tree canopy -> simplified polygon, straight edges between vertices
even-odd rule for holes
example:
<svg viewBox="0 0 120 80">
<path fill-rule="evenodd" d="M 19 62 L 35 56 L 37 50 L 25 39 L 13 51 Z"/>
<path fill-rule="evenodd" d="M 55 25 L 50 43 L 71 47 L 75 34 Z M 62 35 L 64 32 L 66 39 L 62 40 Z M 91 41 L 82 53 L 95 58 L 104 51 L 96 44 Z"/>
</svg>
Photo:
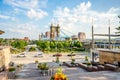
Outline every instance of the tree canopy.
<svg viewBox="0 0 120 80">
<path fill-rule="evenodd" d="M 27 46 L 27 42 L 23 40 L 17 40 L 13 42 L 12 41 L 11 46 L 18 49 L 22 49 L 26 47 L 24 46 Z"/>
<path fill-rule="evenodd" d="M 116 28 L 117 32 L 115 33 L 120 34 L 120 25 Z M 118 17 L 120 20 L 120 15 Z M 119 22 L 120 24 L 120 21 Z"/>
<path fill-rule="evenodd" d="M 78 50 L 80 51 L 82 47 L 82 43 L 79 41 L 45 41 L 39 40 L 41 41 L 37 41 L 37 43 L 36 43 L 39 49 L 43 51 L 52 51 L 56 52 L 57 51 L 61 52 L 62 51 L 67 52 L 73 50 L 75 51 Z M 75 49 L 72 49 L 73 48 Z"/>
</svg>

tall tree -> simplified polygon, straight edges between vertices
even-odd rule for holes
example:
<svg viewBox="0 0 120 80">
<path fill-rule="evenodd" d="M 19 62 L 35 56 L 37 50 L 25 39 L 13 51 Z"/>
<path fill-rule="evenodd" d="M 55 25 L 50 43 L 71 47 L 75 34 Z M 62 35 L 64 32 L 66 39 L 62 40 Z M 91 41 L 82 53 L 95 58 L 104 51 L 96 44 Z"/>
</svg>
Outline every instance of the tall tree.
<svg viewBox="0 0 120 80">
<path fill-rule="evenodd" d="M 18 49 L 22 49 L 26 47 L 24 46 L 27 46 L 27 42 L 23 40 L 17 40 L 13 42 L 12 41 L 11 46 Z"/>
<path fill-rule="evenodd" d="M 120 34 L 120 25 L 116 28 L 117 32 L 115 33 Z M 120 15 L 118 17 L 120 20 Z M 120 24 L 120 21 L 119 22 Z"/>
<path fill-rule="evenodd" d="M 5 40 L 2 38 L 0 38 L 0 44 Z"/>
<path fill-rule="evenodd" d="M 48 42 L 50 41 L 38 41 L 37 44 L 38 47 L 43 51 L 48 48 L 49 48 L 50 43 Z"/>
<path fill-rule="evenodd" d="M 82 47 L 82 45 L 80 41 L 75 41 L 74 44 L 75 47 L 80 48 Z"/>
<path fill-rule="evenodd" d="M 56 46 L 55 41 L 51 41 L 50 43 L 50 47 L 51 49 L 55 49 Z"/>
</svg>

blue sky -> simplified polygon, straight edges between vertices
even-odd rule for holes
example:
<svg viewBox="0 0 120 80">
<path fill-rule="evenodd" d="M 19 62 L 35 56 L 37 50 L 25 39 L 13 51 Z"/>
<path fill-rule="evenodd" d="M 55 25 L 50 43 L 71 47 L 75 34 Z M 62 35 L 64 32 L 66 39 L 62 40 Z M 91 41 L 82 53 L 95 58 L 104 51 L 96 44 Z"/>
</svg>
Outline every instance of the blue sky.
<svg viewBox="0 0 120 80">
<path fill-rule="evenodd" d="M 38 39 L 38 35 L 42 32 L 45 33 L 43 32 L 49 31 L 49 26 L 50 28 L 51 23 L 55 25 L 59 24 L 61 27 L 61 28 L 66 30 L 72 33 L 77 35 L 78 32 L 85 32 L 87 38 L 91 38 L 91 23 L 93 18 L 94 24 L 95 33 L 107 33 L 108 24 L 108 20 L 110 19 L 111 29 L 111 33 L 115 33 L 116 32 L 115 28 L 119 25 L 117 16 L 120 15 L 120 8 L 119 3 L 120 5 L 120 0 L 77 0 L 0 0 L 0 30 L 6 31 L 5 32 L 5 33 L 1 35 L 0 36 L 0 37 L 5 38 L 22 38 L 27 36 L 28 37 L 31 39 Z M 67 35 L 71 35 L 69 33 L 65 32 Z"/>
</svg>

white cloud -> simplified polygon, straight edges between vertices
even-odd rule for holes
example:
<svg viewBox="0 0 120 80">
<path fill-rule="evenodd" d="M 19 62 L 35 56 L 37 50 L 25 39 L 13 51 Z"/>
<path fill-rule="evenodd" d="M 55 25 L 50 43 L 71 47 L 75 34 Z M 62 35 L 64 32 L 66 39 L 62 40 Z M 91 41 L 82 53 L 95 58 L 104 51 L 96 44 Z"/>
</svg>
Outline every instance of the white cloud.
<svg viewBox="0 0 120 80">
<path fill-rule="evenodd" d="M 86 3 L 84 2 L 79 5 L 76 5 L 78 6 L 74 8 L 74 11 L 77 12 L 79 11 L 84 12 L 88 10 L 91 6 L 91 3 L 89 1 Z"/>
<path fill-rule="evenodd" d="M 115 20 L 117 23 L 117 19 L 116 19 L 119 12 L 120 14 L 120 10 L 119 8 L 115 8 L 113 7 L 108 10 L 103 12 L 99 12 L 95 10 L 92 10 L 91 7 L 92 6 L 91 2 L 88 1 L 87 3 L 84 2 L 71 9 L 67 7 L 63 8 L 60 8 L 60 7 L 53 11 L 54 15 L 54 18 L 51 20 L 58 22 L 61 26 L 63 28 L 75 34 L 77 34 L 77 32 L 85 32 L 87 36 L 87 38 L 90 38 L 91 36 L 91 27 L 92 19 L 93 17 L 96 32 L 99 33 L 104 33 L 105 31 L 105 34 L 108 30 L 107 31 L 108 23 L 108 19 L 112 20 L 111 21 L 111 33 L 114 33 L 115 31 L 115 23 L 116 25 Z"/>
<path fill-rule="evenodd" d="M 45 7 L 47 2 L 47 0 L 4 0 L 4 3 L 6 3 L 14 7 L 17 7 L 27 9 L 36 8 Z"/>
<path fill-rule="evenodd" d="M 0 14 L 0 18 L 3 19 L 8 19 L 15 20 L 15 18 L 13 17 L 8 16 Z"/>
<path fill-rule="evenodd" d="M 0 18 L 5 19 L 9 19 L 11 17 L 3 15 L 0 14 Z"/>
<path fill-rule="evenodd" d="M 20 9 L 16 7 L 13 9 L 13 13 L 14 11 L 15 15 L 18 14 L 25 14 L 26 12 L 26 10 Z"/>
<path fill-rule="evenodd" d="M 21 24 L 13 28 L 10 28 L 8 29 L 12 32 L 14 32 L 22 34 L 33 32 L 31 31 L 35 29 L 35 26 L 29 23 L 25 23 L 27 24 Z"/>
<path fill-rule="evenodd" d="M 32 9 L 31 10 L 27 12 L 27 16 L 32 19 L 34 18 L 38 20 L 38 19 L 42 19 L 44 17 L 48 15 L 47 12 L 41 10 L 37 11 L 36 11 Z"/>
<path fill-rule="evenodd" d="M 25 15 L 27 14 L 28 17 L 34 19 L 32 18 L 40 19 L 47 15 L 47 12 L 44 11 L 40 8 L 46 7 L 47 1 L 49 0 L 4 0 L 4 3 L 9 5 L 12 6 L 14 11 L 10 11 L 13 13 L 16 15 L 16 14 Z"/>
<path fill-rule="evenodd" d="M 11 26 L 9 26 L 8 31 L 9 33 L 13 33 L 17 35 L 16 36 L 12 36 L 11 34 L 11 38 L 12 37 L 22 38 L 26 36 L 29 37 L 31 38 L 29 39 L 39 39 L 37 38 L 40 32 L 40 30 L 37 26 L 37 25 L 32 24 L 34 23 L 24 23 L 26 24 L 21 24 L 17 25 L 19 24 L 14 24 Z M 17 27 L 12 27 L 13 25 Z M 19 35 L 19 36 L 18 37 L 18 35 Z"/>
<path fill-rule="evenodd" d="M 6 38 L 18 38 L 29 37 L 31 39 L 38 39 L 38 35 L 41 33 L 42 29 L 38 27 L 40 26 L 32 22 L 24 23 L 17 23 L 5 22 L 1 22 L 0 27 L 1 31 L 2 30 L 6 32 L 2 35 L 1 36 L 1 37 Z"/>
</svg>

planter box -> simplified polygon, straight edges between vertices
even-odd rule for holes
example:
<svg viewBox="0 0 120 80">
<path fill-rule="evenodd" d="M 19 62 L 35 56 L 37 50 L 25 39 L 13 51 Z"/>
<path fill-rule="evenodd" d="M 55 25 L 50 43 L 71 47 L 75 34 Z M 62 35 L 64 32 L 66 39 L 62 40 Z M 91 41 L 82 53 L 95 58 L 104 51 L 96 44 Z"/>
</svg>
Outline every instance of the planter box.
<svg viewBox="0 0 120 80">
<path fill-rule="evenodd" d="M 8 79 L 15 79 L 15 71 L 11 72 L 9 72 L 7 73 Z"/>
<path fill-rule="evenodd" d="M 52 75 L 52 71 L 50 69 L 48 70 L 40 70 L 40 75 L 43 76 L 51 76 Z"/>
</svg>

